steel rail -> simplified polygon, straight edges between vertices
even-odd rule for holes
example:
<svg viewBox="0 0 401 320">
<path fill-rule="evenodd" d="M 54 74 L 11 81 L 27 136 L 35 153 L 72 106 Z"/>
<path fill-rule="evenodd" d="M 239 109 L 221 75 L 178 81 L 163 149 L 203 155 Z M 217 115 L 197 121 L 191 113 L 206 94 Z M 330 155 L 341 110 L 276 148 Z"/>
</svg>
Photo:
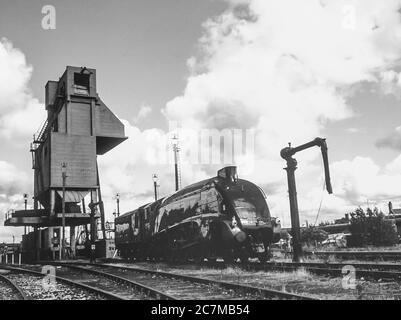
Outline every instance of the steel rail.
<svg viewBox="0 0 401 320">
<path fill-rule="evenodd" d="M 300 268 L 303 268 L 317 274 L 322 275 L 326 274 L 337 277 L 342 276 L 342 268 L 346 266 L 353 266 L 356 272 L 356 276 L 361 277 L 366 277 L 376 279 L 401 279 L 401 265 L 397 264 L 354 263 L 351 262 L 347 263 L 336 263 L 314 262 L 267 262 L 263 263 L 257 262 L 249 262 L 247 263 L 234 263 L 235 266 L 248 271 L 271 271 L 275 270 L 280 271 L 294 271 Z M 199 265 L 215 268 L 223 269 L 234 264 L 227 264 L 222 261 L 215 261 L 211 262 L 205 261 Z M 122 261 L 114 261 L 118 263 Z"/>
<path fill-rule="evenodd" d="M 75 281 L 58 276 L 54 275 L 55 279 L 70 286 L 76 287 L 96 294 L 99 294 L 111 300 L 127 300 L 125 297 L 106 291 L 99 288 L 94 287 Z M 33 270 L 17 267 L 13 267 L 2 265 L 1 264 L 1 268 L 16 272 L 30 274 L 41 277 L 45 276 L 41 272 Z"/>
<path fill-rule="evenodd" d="M 283 271 L 294 271 L 300 268 L 307 270 L 316 274 L 322 275 L 327 274 L 333 276 L 339 277 L 343 275 L 342 268 L 346 266 L 352 266 L 355 268 L 356 276 L 361 277 L 366 277 L 376 279 L 401 279 L 401 265 L 393 264 L 383 264 L 361 263 L 333 263 L 311 262 L 267 262 L 265 263 L 258 263 L 234 264 L 237 266 L 245 270 L 262 271 L 270 271 L 274 270 Z M 213 266 L 219 268 L 224 268 L 228 266 L 223 262 L 204 262 L 203 265 Z"/>
<path fill-rule="evenodd" d="M 300 268 L 303 268 L 308 271 L 318 274 L 326 274 L 338 277 L 343 275 L 342 268 L 346 266 L 353 266 L 357 277 L 371 278 L 376 280 L 381 279 L 389 279 L 396 280 L 401 279 L 401 271 L 377 270 L 372 270 L 375 267 L 379 267 L 379 265 L 365 264 L 354 264 L 350 263 L 346 264 L 327 264 L 321 263 L 320 265 L 317 263 L 271 263 L 261 266 L 265 271 L 268 269 L 272 270 L 289 271 L 294 271 Z M 372 269 L 359 269 L 362 268 L 371 267 Z"/>
<path fill-rule="evenodd" d="M 261 263 L 260 262 L 234 263 L 227 263 L 223 261 L 205 261 L 198 263 L 198 265 L 208 267 L 222 269 L 226 268 L 228 266 L 233 266 L 250 271 L 266 271 L 270 270 L 274 267 L 301 267 L 308 268 L 306 267 L 327 268 L 341 268 L 345 266 L 351 265 L 362 270 L 370 271 L 374 270 L 381 271 L 401 271 L 401 264 L 393 263 L 350 262 L 279 262 L 273 261 Z M 130 261 L 117 259 L 108 259 L 103 263 L 130 263 Z M 176 265 L 189 265 L 194 263 L 191 261 L 185 261 Z M 148 261 L 147 261 L 149 263 L 153 263 Z"/>
<path fill-rule="evenodd" d="M 391 259 L 401 259 L 401 251 L 316 251 L 312 252 L 305 252 L 305 255 L 310 256 L 329 256 L 348 257 L 346 258 L 352 257 L 356 257 L 362 259 L 362 258 L 367 259 L 377 259 L 379 258 L 388 260 Z"/>
<path fill-rule="evenodd" d="M 96 264 L 82 263 L 76 263 L 82 265 L 88 265 L 118 269 L 123 269 L 132 271 L 140 273 L 144 273 L 151 274 L 156 276 L 174 279 L 177 279 L 189 282 L 209 285 L 213 285 L 230 290 L 239 291 L 250 294 L 253 294 L 261 296 L 265 298 L 280 298 L 285 299 L 308 300 L 320 300 L 316 298 L 298 294 L 284 292 L 276 290 L 234 283 L 225 281 L 215 280 L 204 278 L 178 274 L 169 272 L 159 271 L 152 270 L 134 267 L 123 266 L 119 266 L 104 264 L 94 263 Z"/>
<path fill-rule="evenodd" d="M 139 293 L 144 293 L 149 296 L 158 300 L 178 300 L 174 297 L 156 289 L 142 284 L 132 280 L 102 271 L 92 269 L 88 269 L 81 266 L 78 266 L 82 263 L 78 263 L 70 264 L 72 263 L 54 262 L 48 263 L 52 265 L 57 265 L 64 266 L 68 268 L 77 270 L 83 272 L 85 272 L 104 277 L 119 283 L 125 284 L 136 289 Z M 81 264 L 84 265 L 90 265 L 88 264 Z"/>
<path fill-rule="evenodd" d="M 2 281 L 6 283 L 12 287 L 13 291 L 15 291 L 22 299 L 23 300 L 31 300 L 31 298 L 27 296 L 19 286 L 12 280 L 5 276 L 0 274 L 0 281 Z"/>
<path fill-rule="evenodd" d="M 395 271 L 393 272 L 401 271 L 401 264 L 385 263 L 371 263 L 349 262 L 333 262 L 328 263 L 324 262 L 302 262 L 298 263 L 290 262 L 268 262 L 257 267 L 255 262 L 255 268 L 259 269 L 262 268 L 268 268 L 271 266 L 286 266 L 309 267 L 314 267 L 341 268 L 345 266 L 351 265 L 357 268 L 368 270 L 387 271 Z"/>
</svg>

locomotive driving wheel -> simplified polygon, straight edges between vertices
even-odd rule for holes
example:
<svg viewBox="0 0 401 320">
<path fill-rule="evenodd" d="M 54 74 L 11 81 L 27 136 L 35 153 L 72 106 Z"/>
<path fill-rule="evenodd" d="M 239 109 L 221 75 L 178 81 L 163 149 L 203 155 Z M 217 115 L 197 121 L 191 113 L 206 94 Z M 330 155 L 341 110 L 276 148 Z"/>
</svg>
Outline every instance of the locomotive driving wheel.
<svg viewBox="0 0 401 320">
<path fill-rule="evenodd" d="M 223 255 L 223 259 L 226 264 L 233 264 L 235 261 L 234 257 L 234 253 L 232 249 L 227 249 L 227 250 Z"/>
<path fill-rule="evenodd" d="M 243 263 L 247 263 L 249 259 L 249 255 L 245 250 L 241 250 L 238 256 L 239 256 L 240 262 Z"/>
</svg>

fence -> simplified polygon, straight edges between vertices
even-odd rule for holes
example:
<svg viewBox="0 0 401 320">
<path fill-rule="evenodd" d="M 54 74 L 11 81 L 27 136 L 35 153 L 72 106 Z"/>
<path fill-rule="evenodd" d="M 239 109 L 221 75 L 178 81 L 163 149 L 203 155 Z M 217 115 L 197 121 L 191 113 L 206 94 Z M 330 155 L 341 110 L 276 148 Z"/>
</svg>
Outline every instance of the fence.
<svg viewBox="0 0 401 320">
<path fill-rule="evenodd" d="M 20 265 L 21 265 L 22 258 L 21 253 L 2 253 L 4 254 L 0 254 L 0 263 L 3 264 L 7 264 L 11 263 L 12 264 L 16 264 L 17 261 L 19 266 Z"/>
</svg>

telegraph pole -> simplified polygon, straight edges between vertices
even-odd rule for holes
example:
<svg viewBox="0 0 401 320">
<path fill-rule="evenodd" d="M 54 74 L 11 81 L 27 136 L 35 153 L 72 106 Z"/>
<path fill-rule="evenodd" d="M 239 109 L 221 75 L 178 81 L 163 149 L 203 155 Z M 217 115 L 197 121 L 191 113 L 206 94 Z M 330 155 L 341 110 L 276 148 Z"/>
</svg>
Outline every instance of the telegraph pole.
<svg viewBox="0 0 401 320">
<path fill-rule="evenodd" d="M 120 195 L 118 192 L 116 195 L 117 211 L 117 216 L 121 215 L 120 214 L 120 205 L 119 207 L 120 199 Z"/>
<path fill-rule="evenodd" d="M 181 187 L 181 179 L 179 163 L 179 153 L 180 149 L 178 143 L 178 136 L 174 134 L 173 141 L 174 160 L 175 170 L 175 190 L 178 191 Z"/>
<path fill-rule="evenodd" d="M 152 176 L 154 187 L 154 197 L 156 202 L 158 199 L 158 189 L 157 191 L 158 185 L 158 178 L 157 174 L 153 174 Z"/>
<path fill-rule="evenodd" d="M 97 206 L 101 205 L 101 201 L 94 203 L 92 198 L 90 203 L 89 206 L 91 212 L 90 215 L 90 223 L 91 227 L 90 228 L 91 233 L 90 242 L 91 246 L 90 255 L 90 262 L 93 263 L 96 259 L 96 249 L 95 240 L 97 232 L 96 222 L 95 217 L 96 206 Z"/>
<path fill-rule="evenodd" d="M 24 197 L 25 213 L 26 215 L 27 208 L 27 204 L 28 194 L 26 193 L 24 193 L 23 197 Z M 24 235 L 28 234 L 27 233 L 27 228 L 28 227 L 24 226 Z"/>
<path fill-rule="evenodd" d="M 64 258 L 65 254 L 65 196 L 66 180 L 67 176 L 66 172 L 67 168 L 67 165 L 64 161 L 62 164 L 62 234 L 61 249 L 61 253 L 60 260 Z"/>
<path fill-rule="evenodd" d="M 90 263 L 93 263 L 95 260 L 95 250 L 96 248 L 95 243 L 96 231 L 95 212 L 95 208 L 98 203 L 93 203 L 92 199 L 90 205 L 89 203 L 90 213 L 90 234 L 91 232 L 90 241 Z"/>
</svg>

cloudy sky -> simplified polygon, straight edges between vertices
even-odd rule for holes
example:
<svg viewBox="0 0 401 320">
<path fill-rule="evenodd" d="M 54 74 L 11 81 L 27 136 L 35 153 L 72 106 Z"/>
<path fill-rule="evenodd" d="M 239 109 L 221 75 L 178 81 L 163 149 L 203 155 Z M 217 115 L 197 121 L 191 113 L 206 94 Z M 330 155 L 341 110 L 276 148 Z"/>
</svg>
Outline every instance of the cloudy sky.
<svg viewBox="0 0 401 320">
<path fill-rule="evenodd" d="M 31 156 L 28 151 L 32 135 L 45 120 L 44 104 L 44 86 L 48 80 L 57 80 L 67 65 L 85 66 L 97 69 L 97 86 L 99 95 L 124 123 L 128 140 L 104 156 L 99 157 L 101 181 L 109 219 L 115 207 L 113 197 L 118 191 L 121 195 L 121 211 L 130 210 L 153 199 L 151 173 L 159 173 L 161 196 L 174 191 L 172 164 L 155 159 L 154 147 L 166 137 L 171 122 L 178 123 L 180 127 L 197 131 L 210 129 L 254 130 L 253 152 L 243 153 L 234 159 L 240 176 L 259 184 L 266 191 L 272 215 L 280 218 L 286 227 L 290 223 L 284 162 L 278 154 L 290 141 L 294 145 L 302 144 L 318 136 L 327 137 L 334 195 L 323 193 L 323 173 L 319 149 L 312 149 L 298 154 L 297 182 L 301 220 L 314 222 L 322 200 L 319 222 L 336 218 L 358 206 L 377 205 L 387 212 L 386 203 L 391 200 L 396 208 L 401 206 L 401 0 L 351 0 L 219 0 L 49 1 L 5 1 L 0 5 L 0 225 L 5 211 L 23 207 L 22 193 L 32 194 Z M 182 168 L 183 185 L 214 175 L 218 168 L 231 163 L 205 164 L 184 161 Z M 42 29 L 42 7 L 52 4 L 56 11 L 56 30 Z M 20 236 L 22 229 L 0 227 L 0 241 L 10 241 L 13 234 Z M 190 141 L 181 141 L 182 157 L 194 148 Z"/>
</svg>

